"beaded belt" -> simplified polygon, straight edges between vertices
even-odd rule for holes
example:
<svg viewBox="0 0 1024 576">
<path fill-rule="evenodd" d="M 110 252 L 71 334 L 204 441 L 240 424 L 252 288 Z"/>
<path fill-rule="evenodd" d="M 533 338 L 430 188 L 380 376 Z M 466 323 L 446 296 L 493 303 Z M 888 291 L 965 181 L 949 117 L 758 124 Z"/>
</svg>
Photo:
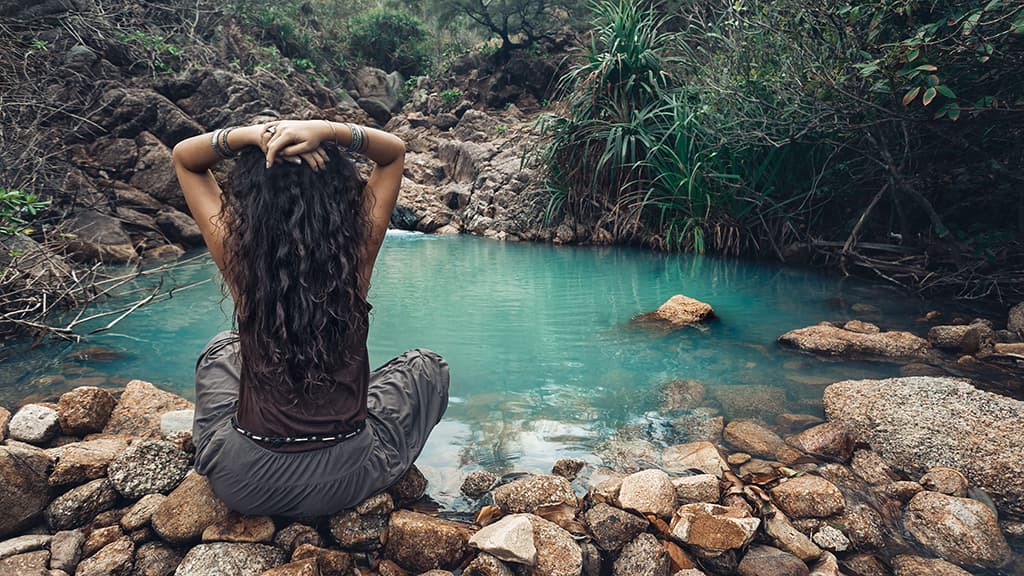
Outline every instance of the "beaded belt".
<svg viewBox="0 0 1024 576">
<path fill-rule="evenodd" d="M 290 444 L 310 442 L 330 442 L 347 440 L 359 434 L 365 428 L 362 424 L 355 430 L 347 433 L 324 436 L 317 435 L 313 435 L 298 437 L 272 437 L 257 435 L 241 427 L 238 422 L 236 416 L 231 416 L 231 423 L 234 429 L 244 436 L 255 441 L 267 443 L 274 447 L 279 447 L 286 444 Z"/>
</svg>

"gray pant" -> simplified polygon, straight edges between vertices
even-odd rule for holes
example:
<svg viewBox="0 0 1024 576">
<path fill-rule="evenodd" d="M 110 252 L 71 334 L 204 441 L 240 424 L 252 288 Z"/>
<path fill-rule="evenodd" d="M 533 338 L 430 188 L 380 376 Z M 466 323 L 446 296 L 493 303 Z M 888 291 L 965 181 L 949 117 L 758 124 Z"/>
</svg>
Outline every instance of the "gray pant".
<svg viewBox="0 0 1024 576">
<path fill-rule="evenodd" d="M 429 350 L 417 349 L 406 352 L 371 373 L 368 388 L 368 416 L 363 430 L 356 436 L 331 446 L 298 453 L 282 453 L 271 451 L 236 431 L 229 421 L 236 410 L 239 391 L 239 355 L 237 339 L 231 332 L 221 332 L 209 342 L 200 357 L 196 370 L 196 410 L 193 431 L 197 472 L 208 477 L 215 492 L 231 508 L 241 513 L 309 517 L 330 514 L 355 505 L 392 484 L 410 467 L 421 451 L 431 430 L 440 420 L 447 406 L 449 378 L 447 361 Z"/>
</svg>

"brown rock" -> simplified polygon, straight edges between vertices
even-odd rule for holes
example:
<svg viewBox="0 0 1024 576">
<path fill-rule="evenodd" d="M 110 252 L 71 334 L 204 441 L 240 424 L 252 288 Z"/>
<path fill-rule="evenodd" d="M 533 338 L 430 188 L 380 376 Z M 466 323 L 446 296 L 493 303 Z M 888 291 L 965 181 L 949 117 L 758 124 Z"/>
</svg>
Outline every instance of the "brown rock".
<svg viewBox="0 0 1024 576">
<path fill-rule="evenodd" d="M 537 564 L 534 566 L 516 565 L 515 568 L 517 576 L 580 576 L 582 571 L 582 551 L 570 533 L 553 523 L 532 515 L 528 518 L 533 525 L 534 539 L 538 554 Z"/>
<path fill-rule="evenodd" d="M 518 480 L 495 488 L 493 492 L 494 502 L 506 513 L 534 513 L 538 507 L 548 505 L 566 504 L 574 508 L 578 506 L 578 500 L 568 480 L 560 476 L 536 476 Z"/>
<path fill-rule="evenodd" d="M 728 465 L 719 452 L 715 445 L 709 442 L 703 441 L 671 446 L 665 449 L 662 455 L 663 470 L 670 473 L 689 473 L 693 470 L 714 475 L 721 478 L 724 471 L 729 470 Z"/>
<path fill-rule="evenodd" d="M 48 576 L 47 564 L 50 553 L 45 550 L 37 551 L 14 555 L 6 558 L 0 559 L 0 574 L 15 576 Z"/>
<path fill-rule="evenodd" d="M 797 530 L 781 512 L 777 512 L 772 516 L 767 518 L 765 522 L 765 532 L 771 537 L 774 544 L 779 548 L 794 555 L 803 561 L 807 562 L 815 560 L 821 556 L 822 551 L 809 537 Z"/>
<path fill-rule="evenodd" d="M 204 529 L 202 536 L 202 542 L 224 541 L 229 542 L 249 542 L 253 543 L 270 542 L 273 538 L 275 531 L 274 521 L 269 516 L 249 516 L 240 514 L 236 512 L 232 512 Z"/>
<path fill-rule="evenodd" d="M 612 576 L 669 576 L 670 562 L 669 554 L 653 535 L 646 533 L 642 533 L 623 547 L 621 552 L 613 565 Z"/>
<path fill-rule="evenodd" d="M 770 490 L 773 501 L 789 516 L 796 518 L 822 518 L 842 513 L 845 508 L 845 500 L 842 494 L 835 485 L 821 477 L 810 475 L 806 475 L 786 480 Z"/>
<path fill-rule="evenodd" d="M 844 324 L 843 329 L 852 332 L 864 334 L 876 334 L 880 332 L 880 329 L 877 325 L 858 320 L 851 320 Z"/>
<path fill-rule="evenodd" d="M 657 469 L 650 469 L 631 474 L 622 479 L 618 499 L 619 505 L 623 508 L 636 511 L 644 515 L 651 514 L 667 519 L 671 517 L 676 507 L 676 491 L 672 481 L 664 471 Z"/>
<path fill-rule="evenodd" d="M 561 476 L 571 481 L 576 478 L 580 471 L 586 466 L 586 462 L 582 460 L 569 458 L 563 458 L 556 461 L 552 468 L 552 475 Z"/>
<path fill-rule="evenodd" d="M 45 514 L 49 526 L 54 530 L 63 530 L 80 526 L 89 523 L 99 513 L 109 509 L 116 503 L 118 495 L 109 480 L 104 477 L 87 483 L 71 490 L 55 499 L 47 506 Z"/>
<path fill-rule="evenodd" d="M 891 576 L 891 573 L 875 555 L 866 553 L 859 553 L 844 558 L 841 565 L 843 571 L 851 576 Z"/>
<path fill-rule="evenodd" d="M 711 556 L 730 550 L 740 550 L 752 541 L 761 522 L 744 510 L 707 503 L 695 503 L 681 506 L 675 513 L 670 527 L 672 536 L 680 542 L 697 548 Z"/>
<path fill-rule="evenodd" d="M 705 394 L 705 387 L 702 382 L 694 380 L 674 380 L 663 385 L 661 392 L 661 411 L 691 410 L 703 405 Z"/>
<path fill-rule="evenodd" d="M 352 569 L 352 561 L 350 556 L 345 552 L 318 547 L 310 544 L 302 544 L 294 549 L 292 556 L 292 561 L 310 558 L 315 558 L 321 572 L 322 576 L 350 576 Z"/>
<path fill-rule="evenodd" d="M 461 486 L 461 492 L 470 498 L 475 499 L 481 498 L 485 494 L 486 494 L 498 479 L 498 477 L 492 473 L 483 470 L 479 470 L 470 473 L 465 479 Z"/>
<path fill-rule="evenodd" d="M 937 348 L 962 352 L 968 354 L 976 353 L 980 349 L 991 345 L 996 339 L 994 329 L 983 323 L 977 322 L 969 325 L 958 325 L 934 326 L 930 328 L 927 336 L 930 344 Z"/>
<path fill-rule="evenodd" d="M 891 483 L 898 478 L 898 477 L 878 454 L 870 450 L 861 449 L 854 452 L 850 465 L 851 468 L 858 477 L 870 484 L 880 486 Z"/>
<path fill-rule="evenodd" d="M 102 430 L 106 424 L 115 406 L 115 400 L 109 392 L 100 388 L 89 386 L 82 386 L 61 395 L 57 409 L 60 427 L 65 434 L 72 435 L 83 435 Z"/>
<path fill-rule="evenodd" d="M 274 544 L 287 551 L 294 553 L 300 546 L 307 545 L 314 547 L 319 547 L 323 545 L 323 540 L 319 533 L 315 528 L 299 523 L 293 523 L 278 531 L 274 538 Z"/>
<path fill-rule="evenodd" d="M 81 561 L 75 571 L 75 576 L 131 576 L 132 572 L 134 555 L 134 544 L 129 538 L 120 538 L 101 549 L 93 556 Z"/>
<path fill-rule="evenodd" d="M 912 497 L 924 489 L 919 483 L 910 481 L 898 481 L 880 486 L 874 489 L 889 497 L 904 503 L 908 502 Z"/>
<path fill-rule="evenodd" d="M 48 449 L 47 453 L 55 459 L 55 465 L 48 478 L 50 486 L 61 486 L 76 485 L 105 476 L 110 462 L 128 447 L 128 443 L 124 440 L 119 438 L 103 438 L 101 439 L 71 443 L 60 447 Z"/>
<path fill-rule="evenodd" d="M 413 464 L 387 491 L 398 505 L 406 505 L 420 499 L 425 494 L 428 482 L 420 470 Z"/>
<path fill-rule="evenodd" d="M 715 314 L 711 306 L 707 304 L 683 295 L 675 295 L 653 312 L 638 316 L 633 320 L 642 321 L 658 321 L 667 323 L 673 327 L 680 327 L 713 319 L 715 318 Z"/>
<path fill-rule="evenodd" d="M 152 527 L 161 538 L 172 544 L 178 545 L 193 542 L 199 539 L 205 529 L 229 513 L 228 506 L 214 494 L 207 478 L 191 471 L 176 489 L 172 491 L 156 510 L 151 519 Z"/>
<path fill-rule="evenodd" d="M 918 362 L 913 362 L 905 365 L 900 368 L 900 376 L 943 376 L 948 373 L 940 367 Z"/>
<path fill-rule="evenodd" d="M 512 571 L 500 560 L 489 554 L 481 553 L 469 563 L 463 572 L 463 576 L 513 576 Z"/>
<path fill-rule="evenodd" d="M 786 439 L 789 444 L 804 452 L 812 455 L 838 459 L 844 461 L 849 460 L 852 454 L 854 445 L 854 437 L 850 428 L 840 422 L 828 422 L 803 431 Z"/>
<path fill-rule="evenodd" d="M 49 565 L 51 569 L 62 570 L 72 575 L 81 558 L 82 547 L 86 537 L 82 530 L 73 530 L 71 531 L 58 531 L 53 537 L 50 543 L 50 554 Z"/>
<path fill-rule="evenodd" d="M 87 558 L 93 555 L 106 546 L 116 541 L 124 536 L 119 526 L 116 525 L 92 530 L 88 535 L 81 549 L 82 557 Z"/>
<path fill-rule="evenodd" d="M 10 420 L 11 414 L 6 408 L 0 407 L 0 442 L 3 442 L 5 440 L 7 432 L 7 427 Z"/>
<path fill-rule="evenodd" d="M 892 566 L 896 576 L 969 576 L 970 573 L 955 565 L 940 559 L 908 555 L 900 555 L 893 559 Z"/>
<path fill-rule="evenodd" d="M 173 576 L 183 557 L 181 553 L 161 542 L 148 542 L 138 546 L 135 556 L 133 576 Z"/>
<path fill-rule="evenodd" d="M 884 522 L 880 514 L 867 504 L 861 503 L 850 504 L 835 523 L 842 527 L 844 534 L 853 542 L 857 549 L 864 550 L 881 549 L 888 544 L 902 544 L 902 538 L 897 534 L 887 534 L 883 532 Z"/>
<path fill-rule="evenodd" d="M 702 474 L 693 476 L 686 476 L 672 479 L 677 503 L 685 504 L 699 502 L 717 503 L 721 495 L 718 478 L 711 474 Z"/>
<path fill-rule="evenodd" d="M 409 576 L 409 574 L 399 566 L 390 560 L 384 559 L 377 564 L 377 571 L 380 576 Z M 428 572 L 434 572 L 433 570 Z"/>
<path fill-rule="evenodd" d="M 907 506 L 903 518 L 905 528 L 918 542 L 944 559 L 966 566 L 985 568 L 998 568 L 1008 563 L 1012 559 L 1012 554 L 1004 537 L 1000 531 L 995 513 L 986 505 L 975 500 L 954 497 L 936 492 L 924 491 L 913 497 Z"/>
<path fill-rule="evenodd" d="M 153 515 L 160 506 L 166 500 L 166 496 L 161 494 L 148 494 L 143 497 L 130 508 L 120 520 L 120 524 L 123 529 L 130 532 L 141 529 L 149 524 Z"/>
<path fill-rule="evenodd" d="M 155 223 L 171 243 L 181 244 L 188 247 L 202 245 L 203 239 L 199 227 L 191 217 L 176 209 L 168 207 L 160 211 L 155 218 Z"/>
<path fill-rule="evenodd" d="M 254 576 L 285 563 L 287 557 L 283 551 L 275 547 L 263 544 L 218 542 L 198 545 L 189 550 L 175 571 L 175 576 Z"/>
<path fill-rule="evenodd" d="M 0 515 L 0 539 L 14 533 L 31 523 L 49 503 L 49 492 L 46 480 L 48 469 L 53 459 L 44 451 L 27 445 L 17 446 L 0 446 L 0 508 L 4 513 Z"/>
<path fill-rule="evenodd" d="M 801 453 L 788 445 L 776 434 L 755 420 L 734 420 L 725 427 L 723 437 L 728 443 L 742 451 L 755 455 L 774 459 L 784 463 L 792 463 L 802 457 Z"/>
<path fill-rule="evenodd" d="M 803 429 L 825 422 L 822 418 L 808 414 L 802 414 L 784 413 L 776 417 L 776 424 L 787 429 Z"/>
<path fill-rule="evenodd" d="M 361 515 L 354 511 L 345 511 L 331 516 L 329 520 L 329 530 L 341 548 L 348 550 L 358 550 L 363 551 L 376 550 L 384 545 L 388 537 L 388 530 L 389 518 L 387 514 Z"/>
<path fill-rule="evenodd" d="M 791 331 L 781 336 L 778 340 L 781 344 L 793 346 L 803 351 L 833 356 L 848 356 L 907 360 L 923 359 L 927 356 L 929 348 L 927 340 L 906 332 L 895 331 L 866 334 L 844 330 L 828 323 L 821 324 Z"/>
<path fill-rule="evenodd" d="M 134 169 L 134 173 L 129 182 L 133 187 L 146 191 L 153 197 L 163 202 L 174 200 L 176 196 L 181 196 L 180 188 L 175 175 L 172 156 L 169 148 L 149 133 L 144 132 L 135 139 L 139 150 L 139 156 Z"/>
<path fill-rule="evenodd" d="M 288 563 L 266 571 L 259 574 L 259 576 L 323 576 L 316 558 L 307 558 Z"/>
<path fill-rule="evenodd" d="M 598 503 L 586 511 L 585 519 L 596 544 L 603 550 L 608 551 L 618 550 L 646 529 L 649 524 L 646 519 L 603 503 Z"/>
<path fill-rule="evenodd" d="M 125 435 L 156 440 L 160 440 L 160 418 L 163 413 L 176 410 L 193 409 L 192 403 L 176 395 L 159 390 L 152 384 L 138 380 L 132 380 L 127 385 L 102 432 L 112 435 Z"/>
<path fill-rule="evenodd" d="M 388 539 L 384 555 L 404 568 L 418 573 L 437 568 L 454 568 L 459 565 L 468 552 L 468 540 L 472 532 L 469 526 L 405 510 L 398 510 L 391 515 L 388 531 Z"/>
<path fill-rule="evenodd" d="M 809 576 L 809 570 L 805 563 L 795 556 L 781 550 L 768 546 L 754 546 L 745 554 L 738 567 L 737 571 L 742 576 Z"/>
<path fill-rule="evenodd" d="M 106 263 L 124 263 L 134 260 L 137 256 L 131 239 L 118 219 L 95 211 L 82 211 L 65 220 L 62 225 L 67 243 L 67 247 L 75 257 L 89 261 L 98 261 Z"/>
<path fill-rule="evenodd" d="M 968 480 L 963 474 L 952 468 L 939 466 L 932 468 L 922 476 L 919 482 L 924 489 L 929 490 L 956 497 L 966 497 L 968 489 Z"/>
</svg>

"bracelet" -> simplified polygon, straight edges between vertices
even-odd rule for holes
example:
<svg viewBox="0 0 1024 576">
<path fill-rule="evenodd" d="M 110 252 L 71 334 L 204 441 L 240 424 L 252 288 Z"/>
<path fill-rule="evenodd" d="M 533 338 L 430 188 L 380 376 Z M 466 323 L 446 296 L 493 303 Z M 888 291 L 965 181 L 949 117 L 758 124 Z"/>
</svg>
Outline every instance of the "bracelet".
<svg viewBox="0 0 1024 576">
<path fill-rule="evenodd" d="M 359 126 L 349 123 L 345 125 L 350 129 L 352 136 L 351 142 L 347 149 L 350 153 L 362 153 L 365 148 L 364 144 L 366 143 L 364 132 Z"/>
<path fill-rule="evenodd" d="M 238 157 L 238 152 L 231 149 L 228 140 L 229 134 L 237 127 L 229 127 L 219 131 L 219 138 L 218 143 L 219 153 L 223 159 Z"/>
<path fill-rule="evenodd" d="M 219 140 L 222 129 L 218 129 L 211 133 L 210 144 L 212 151 L 219 157 L 223 159 L 224 157 L 219 148 Z"/>
<path fill-rule="evenodd" d="M 331 129 L 332 131 L 333 138 L 333 142 L 337 147 L 338 143 L 336 130 L 333 123 L 328 120 L 324 119 L 323 121 L 327 123 Z"/>
</svg>

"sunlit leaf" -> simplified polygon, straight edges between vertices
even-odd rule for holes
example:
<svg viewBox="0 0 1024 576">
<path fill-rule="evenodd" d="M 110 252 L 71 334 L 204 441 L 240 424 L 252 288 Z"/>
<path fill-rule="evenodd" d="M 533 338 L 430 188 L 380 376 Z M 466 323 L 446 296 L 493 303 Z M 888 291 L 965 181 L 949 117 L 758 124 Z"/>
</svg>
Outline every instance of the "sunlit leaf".
<svg viewBox="0 0 1024 576">
<path fill-rule="evenodd" d="M 937 93 L 936 89 L 934 87 L 930 87 L 924 91 L 922 99 L 923 105 L 927 106 L 933 101 Z"/>
<path fill-rule="evenodd" d="M 912 62 L 917 59 L 920 55 L 920 50 L 918 49 L 914 49 L 909 52 L 906 59 L 907 62 Z"/>
<path fill-rule="evenodd" d="M 475 523 L 481 526 L 485 526 L 492 523 L 501 517 L 502 513 L 500 508 L 492 505 L 482 507 L 476 516 Z"/>
<path fill-rule="evenodd" d="M 945 85 L 940 85 L 935 87 L 938 93 L 948 98 L 956 98 L 956 95 L 952 89 Z"/>
<path fill-rule="evenodd" d="M 927 64 L 923 64 L 925 65 L 920 65 L 915 68 L 915 70 L 924 71 L 937 71 L 938 69 L 935 65 Z"/>
<path fill-rule="evenodd" d="M 959 107 L 955 104 L 951 104 L 947 112 L 947 116 L 953 121 L 957 121 L 960 116 L 961 111 Z"/>
<path fill-rule="evenodd" d="M 902 100 L 903 106 L 907 106 L 917 97 L 921 90 L 921 87 L 918 86 L 913 88 L 905 94 Z"/>
<path fill-rule="evenodd" d="M 926 83 L 928 87 L 934 87 L 940 85 L 940 80 L 938 76 L 933 74 L 926 77 Z"/>
</svg>

